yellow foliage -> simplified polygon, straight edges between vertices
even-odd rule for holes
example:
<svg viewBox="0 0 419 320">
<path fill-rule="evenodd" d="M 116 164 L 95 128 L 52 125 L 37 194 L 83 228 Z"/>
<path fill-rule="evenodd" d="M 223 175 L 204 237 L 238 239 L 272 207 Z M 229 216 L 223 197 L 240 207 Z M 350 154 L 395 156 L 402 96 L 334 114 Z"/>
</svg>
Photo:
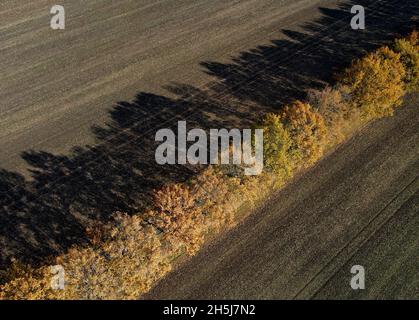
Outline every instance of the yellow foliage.
<svg viewBox="0 0 419 320">
<path fill-rule="evenodd" d="M 198 207 L 199 205 L 205 218 L 205 223 L 211 232 L 219 232 L 224 226 L 234 224 L 234 217 L 236 201 L 234 199 L 234 194 L 236 189 L 240 183 L 240 180 L 235 178 L 228 178 L 219 170 L 212 166 L 211 166 L 201 174 L 192 182 L 196 190 Z"/>
<path fill-rule="evenodd" d="M 294 160 L 296 164 L 305 166 L 313 164 L 323 153 L 325 147 L 326 137 L 326 129 L 323 117 L 318 113 L 312 110 L 311 106 L 309 104 L 297 101 L 292 104 L 287 106 L 286 106 L 280 116 L 283 124 L 289 133 L 292 143 L 292 149 L 296 151 L 297 159 Z"/>
<path fill-rule="evenodd" d="M 359 109 L 350 107 L 349 101 L 343 97 L 345 96 L 344 88 L 338 87 L 334 88 L 328 87 L 322 90 L 310 90 L 308 94 L 308 100 L 310 104 L 316 112 L 320 113 L 324 120 L 326 125 L 327 145 L 332 146 L 342 142 L 348 134 L 360 126 L 360 116 Z"/>
<path fill-rule="evenodd" d="M 405 71 L 400 59 L 400 54 L 394 52 L 387 47 L 383 47 L 376 51 L 357 61 L 345 72 L 342 80 L 343 84 L 347 86 L 351 96 L 352 106 L 361 110 L 361 116 L 364 120 L 368 120 L 392 115 L 394 108 L 400 106 L 402 102 L 402 98 L 405 93 L 403 79 L 405 75 Z"/>
<path fill-rule="evenodd" d="M 395 41 L 394 48 L 395 51 L 400 54 L 401 60 L 405 69 L 406 73 L 404 80 L 406 84 L 408 90 L 419 91 L 419 53 L 418 32 L 414 31 L 408 38 L 404 39 L 398 39 Z"/>
<path fill-rule="evenodd" d="M 175 250 L 171 248 L 165 249 L 160 238 L 152 227 L 145 225 L 143 220 L 138 216 L 129 217 L 120 213 L 107 228 L 106 232 L 111 232 L 107 235 L 108 240 L 99 247 L 83 248 L 72 248 L 68 253 L 58 257 L 54 260 L 54 265 L 61 265 L 65 271 L 65 290 L 53 290 L 50 283 L 52 276 L 50 268 L 46 266 L 34 269 L 25 269 L 21 276 L 3 285 L 0 291 L 0 299 L 135 299 L 148 290 L 152 284 L 169 271 Z"/>
<path fill-rule="evenodd" d="M 262 122 L 261 128 L 264 130 L 264 165 L 266 169 L 284 178 L 288 177 L 292 171 L 292 159 L 295 158 L 297 151 L 292 152 L 292 142 L 288 131 L 283 126 L 280 115 L 270 113 L 265 116 Z"/>
<path fill-rule="evenodd" d="M 243 194 L 247 194 L 248 200 L 254 203 L 263 193 L 252 193 L 249 189 L 252 185 L 241 184 L 239 179 L 226 177 L 218 170 L 210 167 L 190 182 L 166 186 L 155 193 L 155 208 L 144 214 L 131 216 L 121 213 L 116 213 L 113 220 L 107 224 L 90 229 L 89 233 L 94 241 L 90 247 L 85 248 L 75 247 L 54 260 L 50 265 L 62 265 L 65 271 L 65 290 L 51 290 L 50 280 L 52 275 L 48 266 L 33 268 L 16 263 L 9 271 L 9 281 L 0 287 L 0 299 L 136 299 L 150 289 L 153 283 L 170 271 L 174 260 L 184 252 L 192 255 L 198 250 L 207 235 L 211 232 L 218 232 L 233 226 L 237 220 L 234 215 L 243 202 Z"/>
<path fill-rule="evenodd" d="M 414 31 L 410 33 L 410 34 L 407 38 L 410 43 L 414 46 L 419 46 L 419 32 L 416 30 L 414 30 Z"/>
<path fill-rule="evenodd" d="M 201 225 L 203 217 L 200 207 L 196 205 L 196 194 L 187 184 L 175 184 L 166 186 L 154 193 L 154 198 L 155 208 L 149 211 L 145 215 L 145 219 L 163 233 L 164 238 L 171 242 L 184 244 L 187 252 L 193 252 L 199 247 L 203 240 L 203 235 L 197 230 L 197 226 Z"/>
<path fill-rule="evenodd" d="M 414 33 L 406 40 L 397 40 L 395 47 L 398 54 L 385 47 L 356 62 L 345 72 L 342 82 L 334 89 L 327 88 L 320 92 L 313 92 L 308 96 L 312 105 L 298 101 L 288 106 L 279 114 L 268 114 L 260 125 L 264 130 L 264 154 L 266 171 L 256 177 L 234 176 L 226 174 L 219 168 L 209 167 L 189 181 L 165 186 L 154 193 L 154 206 L 145 212 L 132 216 L 117 212 L 111 222 L 88 228 L 87 233 L 91 240 L 90 247 L 76 247 L 50 261 L 50 265 L 61 265 L 65 271 L 65 290 L 53 290 L 50 283 L 52 275 L 49 265 L 35 268 L 14 261 L 5 278 L 7 282 L 0 286 L 0 299 L 136 299 L 150 289 L 153 284 L 170 271 L 174 260 L 185 252 L 190 255 L 196 253 L 208 236 L 230 228 L 291 177 L 295 171 L 313 163 L 322 155 L 327 143 L 336 144 L 354 128 L 353 122 L 391 115 L 394 107 L 400 105 L 403 92 L 403 80 L 416 87 L 417 81 L 418 34 Z M 403 63 L 407 70 L 405 74 Z"/>
</svg>

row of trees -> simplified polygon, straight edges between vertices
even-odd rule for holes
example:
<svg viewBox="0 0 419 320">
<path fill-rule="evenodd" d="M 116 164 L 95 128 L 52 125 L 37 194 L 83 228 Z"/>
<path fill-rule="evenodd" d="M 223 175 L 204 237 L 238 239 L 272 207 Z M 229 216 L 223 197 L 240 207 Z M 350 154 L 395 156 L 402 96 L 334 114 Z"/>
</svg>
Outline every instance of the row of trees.
<svg viewBox="0 0 419 320">
<path fill-rule="evenodd" d="M 166 186 L 154 193 L 154 204 L 147 212 L 133 216 L 116 212 L 113 221 L 105 225 L 98 225 L 87 230 L 91 240 L 91 246 L 83 248 L 75 247 L 64 255 L 51 259 L 51 265 L 63 265 L 65 272 L 65 290 L 52 290 L 50 283 L 52 277 L 50 267 L 31 268 L 15 262 L 6 276 L 6 284 L 0 286 L 0 299 L 135 299 L 149 290 L 152 285 L 171 269 L 174 259 L 184 253 L 192 255 L 199 249 L 207 237 L 233 226 L 274 189 L 290 179 L 295 172 L 316 162 L 326 150 L 340 142 L 358 127 L 370 120 L 392 115 L 395 108 L 401 105 L 406 90 L 419 91 L 419 54 L 418 33 L 414 32 L 408 38 L 396 40 L 392 48 L 384 47 L 356 61 L 343 73 L 335 87 L 309 93 L 307 102 L 297 101 L 285 107 L 281 113 L 266 115 L 259 127 L 264 129 L 264 144 L 265 172 L 259 177 L 249 177 L 231 173 L 220 167 L 210 167 L 190 181 Z"/>
<path fill-rule="evenodd" d="M 331 147 L 342 141 L 346 136 L 363 124 L 372 120 L 393 115 L 395 109 L 402 104 L 402 99 L 407 91 L 419 91 L 419 55 L 418 32 L 413 32 L 408 38 L 397 39 L 392 47 L 383 47 L 356 61 L 339 76 L 337 85 L 332 88 L 328 87 L 322 90 L 313 90 L 309 92 L 307 102 L 297 101 L 286 107 L 278 114 L 268 114 L 264 119 L 261 126 L 265 131 L 265 143 L 264 148 L 265 166 L 273 172 L 288 177 L 295 170 L 312 164 L 321 157 L 326 149 Z"/>
</svg>

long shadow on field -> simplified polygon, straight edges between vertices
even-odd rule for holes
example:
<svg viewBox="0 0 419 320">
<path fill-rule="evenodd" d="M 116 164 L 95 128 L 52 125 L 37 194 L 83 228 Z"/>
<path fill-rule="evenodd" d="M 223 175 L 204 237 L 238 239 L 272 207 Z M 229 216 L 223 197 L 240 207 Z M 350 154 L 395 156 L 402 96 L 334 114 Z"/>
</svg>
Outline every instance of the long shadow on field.
<svg viewBox="0 0 419 320">
<path fill-rule="evenodd" d="M 207 71 L 216 78 L 210 89 L 204 91 L 184 84 L 172 84 L 167 89 L 178 96 L 174 99 L 143 92 L 139 93 L 133 102 L 122 102 L 116 105 L 111 113 L 111 120 L 108 126 L 93 129 L 100 142 L 96 145 L 76 148 L 70 156 L 56 155 L 40 151 L 27 151 L 22 156 L 31 167 L 33 179 L 29 181 L 16 173 L 0 170 L 0 265 L 6 266 L 12 256 L 27 262 L 36 263 L 48 256 L 63 252 L 72 245 L 87 243 L 85 228 L 95 221 L 106 221 L 114 211 L 123 211 L 132 214 L 140 211 L 149 204 L 151 191 L 165 183 L 183 181 L 201 169 L 190 166 L 158 166 L 154 158 L 155 147 L 154 136 L 159 128 L 175 128 L 178 120 L 187 120 L 188 127 L 217 128 L 245 127 L 259 119 L 261 114 L 278 109 L 285 103 L 293 99 L 304 97 L 305 89 L 321 87 L 332 80 L 335 71 L 347 65 L 351 59 L 390 40 L 400 33 L 405 33 L 414 27 L 419 9 L 416 0 L 402 1 L 390 0 L 376 1 L 359 1 L 355 4 L 363 4 L 367 9 L 367 29 L 362 31 L 351 31 L 349 24 L 351 3 L 346 2 L 337 9 L 321 9 L 322 17 L 318 20 L 303 26 L 303 32 L 288 30 L 278 30 L 278 38 L 268 46 L 258 47 L 242 53 L 229 64 L 202 62 Z"/>
</svg>

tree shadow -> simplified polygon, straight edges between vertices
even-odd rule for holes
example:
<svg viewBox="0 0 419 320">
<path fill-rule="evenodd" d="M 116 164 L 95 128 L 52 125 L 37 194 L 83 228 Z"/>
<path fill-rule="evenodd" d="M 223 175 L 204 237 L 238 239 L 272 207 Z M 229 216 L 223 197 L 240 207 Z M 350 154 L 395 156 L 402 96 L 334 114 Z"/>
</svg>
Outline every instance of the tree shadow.
<svg viewBox="0 0 419 320">
<path fill-rule="evenodd" d="M 413 28 L 417 23 L 418 3 L 414 1 L 371 1 L 359 0 L 342 3 L 337 9 L 321 8 L 322 18 L 302 26 L 304 32 L 289 30 L 282 30 L 281 39 L 273 40 L 270 45 L 261 46 L 242 53 L 229 64 L 223 64 L 215 62 L 203 62 L 202 65 L 207 69 L 209 74 L 216 77 L 220 80 L 215 91 L 222 92 L 227 92 L 241 101 L 248 102 L 253 102 L 274 110 L 297 98 L 304 98 L 308 89 L 323 87 L 327 83 L 333 82 L 334 74 L 350 64 L 351 60 L 392 40 L 398 32 L 402 33 Z M 353 16 L 350 12 L 351 8 L 355 4 L 364 6 L 366 13 L 366 30 L 351 30 L 350 21 Z"/>
<path fill-rule="evenodd" d="M 335 10 L 321 8 L 322 18 L 302 26 L 305 33 L 283 29 L 278 40 L 273 40 L 269 46 L 261 46 L 242 53 L 229 64 L 206 62 L 201 63 L 216 80 L 205 90 L 182 84 L 172 84 L 165 88 L 178 97 L 174 99 L 145 92 L 139 93 L 133 102 L 119 102 L 110 113 L 111 119 L 107 126 L 92 128 L 99 141 L 97 145 L 75 148 L 70 155 L 57 155 L 40 151 L 26 151 L 22 156 L 31 168 L 32 179 L 28 180 L 14 172 L 0 170 L 0 266 L 6 266 L 12 257 L 31 263 L 39 263 L 48 256 L 59 254 L 75 244 L 84 244 L 88 242 L 85 229 L 94 222 L 106 222 L 116 210 L 131 214 L 139 212 L 149 205 L 152 191 L 166 183 L 184 181 L 203 168 L 187 165 L 158 165 L 155 161 L 155 132 L 161 128 L 176 128 L 178 120 L 186 120 L 189 128 L 247 128 L 264 113 L 278 109 L 285 103 L 304 96 L 307 89 L 324 87 L 325 83 L 333 82 L 334 72 L 348 65 L 350 60 L 410 30 L 415 26 L 418 9 L 417 1 L 410 0 L 406 1 L 385 0 L 377 2 L 359 0 L 355 3 L 367 7 L 367 30 L 355 31 L 350 29 L 350 7 L 356 2 L 347 2 Z M 368 16 L 368 12 L 374 12 L 374 16 Z"/>
</svg>

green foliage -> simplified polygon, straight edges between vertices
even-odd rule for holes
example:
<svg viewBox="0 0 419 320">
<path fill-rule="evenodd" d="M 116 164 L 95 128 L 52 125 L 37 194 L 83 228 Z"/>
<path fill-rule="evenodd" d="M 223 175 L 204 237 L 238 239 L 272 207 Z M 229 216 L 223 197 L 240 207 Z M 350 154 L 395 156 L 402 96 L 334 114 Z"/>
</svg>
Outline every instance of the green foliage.
<svg viewBox="0 0 419 320">
<path fill-rule="evenodd" d="M 290 175 L 292 170 L 292 159 L 297 156 L 297 151 L 292 152 L 291 148 L 292 142 L 289 134 L 282 124 L 280 116 L 272 113 L 265 115 L 261 127 L 264 131 L 264 165 L 267 171 L 268 170 L 283 177 L 286 177 Z"/>
</svg>

